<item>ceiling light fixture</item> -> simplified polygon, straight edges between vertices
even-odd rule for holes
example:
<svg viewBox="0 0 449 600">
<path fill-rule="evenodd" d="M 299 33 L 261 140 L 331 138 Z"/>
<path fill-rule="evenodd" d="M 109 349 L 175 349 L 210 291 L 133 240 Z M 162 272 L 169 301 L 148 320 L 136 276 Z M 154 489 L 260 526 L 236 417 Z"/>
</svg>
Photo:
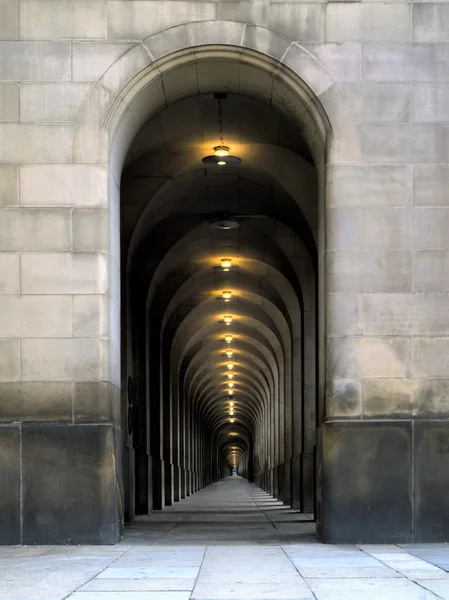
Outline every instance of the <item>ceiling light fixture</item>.
<svg viewBox="0 0 449 600">
<path fill-rule="evenodd" d="M 207 165 L 215 165 L 224 166 L 229 164 L 234 165 L 239 164 L 242 160 L 238 157 L 229 155 L 229 146 L 224 145 L 223 136 L 223 127 L 222 108 L 221 101 L 227 98 L 227 94 L 223 93 L 216 93 L 214 96 L 218 104 L 218 121 L 220 137 L 220 144 L 214 147 L 214 154 L 207 156 L 202 159 L 202 162 Z"/>
<path fill-rule="evenodd" d="M 232 296 L 232 292 L 230 291 L 223 291 L 222 294 L 223 299 L 225 302 L 229 302 L 230 301 Z"/>
<path fill-rule="evenodd" d="M 230 325 L 232 323 L 233 317 L 230 315 L 225 315 L 223 319 L 225 324 L 228 325 Z"/>
<path fill-rule="evenodd" d="M 239 269 L 239 267 L 233 265 L 232 263 L 232 259 L 230 258 L 223 258 L 219 260 L 221 264 L 213 267 L 215 271 L 228 272 L 232 271 L 232 272 L 236 271 L 236 273 Z"/>
<path fill-rule="evenodd" d="M 233 382 L 229 382 L 228 385 L 229 388 L 233 388 L 234 384 Z"/>
<path fill-rule="evenodd" d="M 228 403 L 230 404 L 229 405 L 232 407 L 233 407 L 235 403 L 232 401 Z"/>
<path fill-rule="evenodd" d="M 226 272 L 229 271 L 232 265 L 232 259 L 228 258 L 224 258 L 222 259 L 221 260 L 221 264 L 222 270 Z"/>
<path fill-rule="evenodd" d="M 229 359 L 230 358 L 233 356 L 233 352 L 232 350 L 228 350 L 227 352 L 226 350 L 226 355 Z"/>
<path fill-rule="evenodd" d="M 226 343 L 228 343 L 228 344 L 232 343 L 233 337 L 232 335 L 226 335 L 224 339 L 225 339 Z"/>
<path fill-rule="evenodd" d="M 228 379 L 233 379 L 234 375 L 233 373 L 228 373 L 227 375 Z"/>
<path fill-rule="evenodd" d="M 214 147 L 214 150 L 215 156 L 222 157 L 224 157 L 229 155 L 229 148 L 226 146 L 221 145 L 223 146 L 218 146 Z"/>
<path fill-rule="evenodd" d="M 233 363 L 228 363 L 227 366 L 228 369 L 231 370 L 233 369 L 234 365 Z"/>
</svg>

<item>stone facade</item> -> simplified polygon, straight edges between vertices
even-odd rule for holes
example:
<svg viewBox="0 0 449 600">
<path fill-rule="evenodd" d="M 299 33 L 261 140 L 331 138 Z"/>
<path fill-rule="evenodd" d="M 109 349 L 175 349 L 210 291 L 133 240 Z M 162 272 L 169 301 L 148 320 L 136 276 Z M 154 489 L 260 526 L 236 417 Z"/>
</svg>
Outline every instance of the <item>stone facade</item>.
<svg viewBox="0 0 449 600">
<path fill-rule="evenodd" d="M 329 542 L 448 541 L 449 345 L 449 2 L 276 2 L 155 0 L 4 0 L 0 5 L 0 471 L 2 480 L 0 543 L 113 543 L 118 540 L 130 489 L 121 470 L 123 446 L 127 457 L 134 445 L 126 426 L 128 376 L 135 376 L 135 355 L 121 360 L 120 283 L 120 180 L 125 158 L 139 130 L 161 110 L 193 94 L 224 91 L 256 97 L 297 123 L 312 153 L 317 172 L 316 223 L 311 226 L 318 244 L 318 338 L 319 380 L 312 383 L 319 391 L 317 462 L 317 512 L 319 536 Z M 313 440 L 307 449 L 291 454 L 257 479 L 262 486 L 282 497 L 289 480 L 313 472 Z M 168 477 L 190 493 L 217 477 L 191 465 L 172 474 L 177 462 L 158 463 L 153 455 L 153 471 L 169 469 Z M 226 62 L 226 68 L 205 68 L 211 59 Z M 189 73 L 193 65 L 201 75 L 193 84 Z M 313 372 L 316 353 L 313 348 L 309 366 Z"/>
</svg>

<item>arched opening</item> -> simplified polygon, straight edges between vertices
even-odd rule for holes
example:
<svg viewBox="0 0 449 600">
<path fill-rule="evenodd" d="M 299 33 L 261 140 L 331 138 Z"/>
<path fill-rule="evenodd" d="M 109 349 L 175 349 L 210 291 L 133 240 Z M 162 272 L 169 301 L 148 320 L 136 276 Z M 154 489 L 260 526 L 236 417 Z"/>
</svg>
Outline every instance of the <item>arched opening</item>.
<svg viewBox="0 0 449 600">
<path fill-rule="evenodd" d="M 250 52 L 206 48 L 163 61 L 136 84 L 141 90 L 127 107 L 112 107 L 107 119 L 110 125 L 122 111 L 112 147 L 110 194 L 115 200 L 120 199 L 121 271 L 121 343 L 123 458 L 126 519 L 174 504 L 208 484 L 234 473 L 253 481 L 282 501 L 309 514 L 314 512 L 315 496 L 316 428 L 321 417 L 319 371 L 320 342 L 318 280 L 324 225 L 323 209 L 325 129 L 309 88 L 289 72 Z M 241 161 L 237 164 L 206 164 L 202 159 L 223 143 Z"/>
</svg>

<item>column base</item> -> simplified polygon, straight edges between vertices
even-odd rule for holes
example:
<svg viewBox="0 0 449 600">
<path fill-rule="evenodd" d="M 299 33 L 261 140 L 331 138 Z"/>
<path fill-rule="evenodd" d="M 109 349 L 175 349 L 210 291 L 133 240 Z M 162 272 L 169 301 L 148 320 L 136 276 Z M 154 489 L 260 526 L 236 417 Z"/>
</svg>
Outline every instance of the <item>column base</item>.
<svg viewBox="0 0 449 600">
<path fill-rule="evenodd" d="M 325 423 L 321 429 L 322 464 L 318 471 L 321 475 L 321 489 L 319 501 L 320 538 L 326 543 L 378 543 L 449 542 L 449 521 L 447 517 L 447 491 L 449 487 L 448 449 L 449 445 L 449 420 L 414 421 L 377 421 Z"/>
<path fill-rule="evenodd" d="M 301 462 L 300 470 L 301 472 L 301 511 L 305 513 L 313 513 L 315 509 L 315 456 L 313 451 L 306 451 L 301 454 L 300 458 Z"/>
<path fill-rule="evenodd" d="M 0 479 L 2 483 L 2 493 L 0 497 L 0 544 L 51 545 L 84 544 L 113 544 L 119 541 L 123 514 L 123 500 L 115 468 L 116 458 L 115 427 L 111 425 L 89 424 L 24 424 L 20 425 L 0 425 Z"/>
<path fill-rule="evenodd" d="M 173 485 L 173 466 L 170 462 L 165 462 L 165 478 L 164 482 L 165 486 L 165 506 L 173 506 L 173 496 L 174 492 Z"/>
<path fill-rule="evenodd" d="M 157 458 L 152 458 L 152 469 L 153 477 L 152 481 L 153 503 L 153 510 L 162 510 L 165 505 L 165 470 L 164 461 Z"/>
</svg>

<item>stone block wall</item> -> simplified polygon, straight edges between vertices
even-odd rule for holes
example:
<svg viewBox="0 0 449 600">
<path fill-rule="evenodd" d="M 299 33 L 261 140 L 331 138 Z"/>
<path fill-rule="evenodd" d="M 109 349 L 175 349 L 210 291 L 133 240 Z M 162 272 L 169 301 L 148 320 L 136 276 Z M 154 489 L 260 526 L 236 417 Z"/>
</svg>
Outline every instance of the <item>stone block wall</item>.
<svg viewBox="0 0 449 600">
<path fill-rule="evenodd" d="M 326 168 L 326 238 L 323 249 L 325 275 L 326 341 L 325 380 L 326 421 L 323 434 L 323 532 L 328 541 L 374 541 L 363 527 L 364 518 L 376 519 L 362 507 L 376 502 L 386 490 L 381 481 L 341 500 L 339 481 L 352 482 L 366 471 L 365 453 L 374 452 L 375 478 L 386 472 L 389 456 L 401 461 L 403 493 L 394 498 L 396 514 L 406 507 L 394 539 L 427 541 L 449 537 L 429 499 L 429 486 L 437 506 L 444 506 L 449 477 L 447 465 L 449 364 L 449 2 L 305 2 L 145 0 L 4 0 L 0 7 L 0 439 L 9 494 L 1 500 L 12 521 L 0 536 L 0 543 L 72 542 L 80 524 L 74 520 L 46 538 L 42 531 L 42 511 L 35 508 L 36 498 L 50 502 L 41 486 L 73 468 L 79 487 L 90 486 L 94 493 L 72 506 L 73 513 L 104 507 L 90 525 L 92 542 L 116 542 L 119 534 L 119 477 L 114 459 L 119 442 L 120 343 L 119 339 L 120 267 L 118 201 L 108 179 L 109 155 L 92 123 L 115 99 L 132 75 L 156 59 L 181 48 L 207 44 L 249 46 L 302 76 L 329 118 L 333 133 Z M 325 456 L 335 435 L 341 447 L 341 463 Z M 91 470 L 80 466 L 86 445 L 91 444 Z M 359 533 L 338 523 L 344 514 L 355 520 Z M 38 456 L 46 467 L 42 479 L 32 474 Z M 168 28 L 187 23 L 185 39 Z M 113 64 L 121 65 L 105 80 L 98 82 Z M 341 469 L 350 464 L 348 481 Z M 130 50 L 129 60 L 117 60 Z M 209 73 L 211 90 L 216 75 Z M 150 44 L 141 42 L 154 34 Z M 389 536 L 384 528 L 380 541 Z"/>
</svg>

